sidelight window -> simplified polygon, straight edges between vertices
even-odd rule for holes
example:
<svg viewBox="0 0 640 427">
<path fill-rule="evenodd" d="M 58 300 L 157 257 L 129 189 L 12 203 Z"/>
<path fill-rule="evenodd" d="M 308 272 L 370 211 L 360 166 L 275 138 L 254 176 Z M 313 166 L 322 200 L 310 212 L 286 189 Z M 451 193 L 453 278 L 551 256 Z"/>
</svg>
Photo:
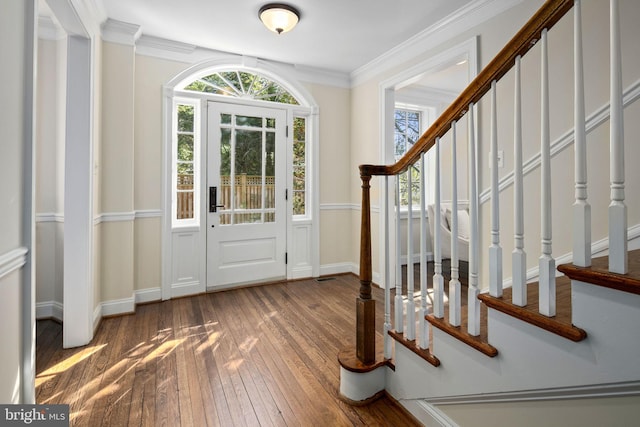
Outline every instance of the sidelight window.
<svg viewBox="0 0 640 427">
<path fill-rule="evenodd" d="M 199 103 L 183 100 L 176 100 L 174 104 L 173 155 L 175 172 L 173 182 L 173 186 L 175 195 L 172 216 L 175 222 L 184 225 L 191 223 L 197 223 L 199 200 L 197 196 L 199 170 L 198 165 L 199 141 Z"/>
</svg>

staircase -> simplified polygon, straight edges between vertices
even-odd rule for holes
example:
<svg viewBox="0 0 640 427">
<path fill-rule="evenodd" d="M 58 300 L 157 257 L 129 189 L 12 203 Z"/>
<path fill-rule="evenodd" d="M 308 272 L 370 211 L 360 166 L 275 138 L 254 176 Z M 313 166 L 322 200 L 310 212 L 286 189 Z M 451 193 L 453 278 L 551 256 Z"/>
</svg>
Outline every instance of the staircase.
<svg viewBox="0 0 640 427">
<path fill-rule="evenodd" d="M 539 416 L 548 409 L 539 402 L 573 402 L 577 399 L 632 399 L 625 409 L 613 406 L 603 412 L 613 424 L 632 425 L 624 422 L 633 414 L 640 417 L 640 335 L 636 326 L 640 320 L 640 250 L 628 250 L 638 245 L 638 192 L 629 191 L 640 178 L 635 169 L 625 175 L 625 161 L 640 153 L 630 142 L 625 147 L 625 124 L 640 118 L 634 108 L 638 83 L 623 89 L 619 0 L 610 0 L 609 104 L 586 117 L 585 111 L 585 76 L 582 16 L 583 0 L 548 0 L 491 62 L 398 162 L 392 165 L 361 165 L 362 199 L 360 294 L 356 302 L 357 317 L 356 348 L 345 349 L 338 357 L 341 367 L 341 395 L 349 402 L 362 404 L 386 392 L 427 425 L 455 425 L 473 413 L 473 425 L 529 425 L 524 419 L 507 418 L 519 401 L 537 405 Z M 385 320 L 381 331 L 375 328 L 375 302 L 371 297 L 372 277 L 370 191 L 373 177 L 381 177 L 385 239 L 388 243 L 394 228 L 393 184 L 402 173 L 424 160 L 432 152 L 436 159 L 434 217 L 426 218 L 425 179 L 421 177 L 420 240 L 432 240 L 434 272 L 429 278 L 407 274 L 406 283 L 391 274 L 401 268 L 400 262 L 384 255 Z M 461 281 L 457 247 L 459 222 L 458 205 L 469 203 L 469 282 Z M 571 129 L 557 140 L 551 141 L 550 111 L 570 94 L 573 99 Z M 568 62 L 573 70 L 573 92 L 551 93 L 550 59 Z M 573 59 L 550 53 L 554 26 L 566 27 L 573 26 Z M 527 66 L 540 73 L 534 83 L 539 86 L 539 117 L 523 119 L 523 111 L 531 111 L 521 93 L 530 83 L 521 76 L 533 73 Z M 573 200 L 558 203 L 558 195 L 566 190 L 567 155 L 563 147 L 573 146 Z M 602 152 L 609 156 L 609 187 L 587 180 L 587 169 L 601 168 Z M 443 271 L 440 224 L 446 220 L 451 230 L 450 271 Z M 506 174 L 499 170 L 497 152 L 507 146 L 513 156 L 513 170 Z M 523 153 L 531 153 L 530 122 L 536 121 L 539 149 L 526 163 Z M 588 135 L 602 123 L 609 122 L 608 141 L 595 141 Z M 459 169 L 467 170 L 466 200 L 459 200 Z M 604 217 L 608 219 L 607 236 L 593 243 L 592 238 Z M 498 91 L 511 91 L 513 103 L 498 105 Z M 426 244 L 420 244 L 420 271 L 427 272 Z M 498 122 L 505 109 L 512 112 L 513 123 Z M 441 188 L 441 177 L 450 173 L 451 189 Z M 531 238 L 540 242 L 540 252 L 532 257 Z M 601 425 L 601 420 L 594 416 L 579 425 Z M 441 151 L 450 150 L 451 163 L 441 162 Z M 555 259 L 553 245 L 569 251 Z M 426 220 L 435 222 L 433 237 L 427 231 Z M 486 192 L 478 192 L 483 178 L 490 183 Z M 476 406 L 494 405 L 491 415 Z M 511 137 L 497 142 L 505 133 L 500 126 L 507 127 Z M 531 425 L 573 425 L 548 423 L 537 419 Z M 444 216 L 442 200 L 446 199 L 450 212 Z M 413 259 L 414 252 L 410 243 L 406 259 Z M 507 234 L 514 240 L 512 246 L 503 243 Z M 566 403 L 562 409 L 573 415 L 573 407 Z M 483 168 L 481 159 L 489 158 L 490 168 Z M 464 122 L 468 134 L 456 132 Z"/>
</svg>

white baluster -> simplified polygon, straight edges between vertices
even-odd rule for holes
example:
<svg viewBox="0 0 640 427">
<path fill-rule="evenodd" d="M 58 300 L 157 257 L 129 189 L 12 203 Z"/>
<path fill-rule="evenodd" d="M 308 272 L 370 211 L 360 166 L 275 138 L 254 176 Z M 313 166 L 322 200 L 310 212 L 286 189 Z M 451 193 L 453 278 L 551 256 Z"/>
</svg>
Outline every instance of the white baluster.
<svg viewBox="0 0 640 427">
<path fill-rule="evenodd" d="M 449 323 L 454 326 L 459 326 L 461 322 L 461 287 L 459 279 L 458 239 L 458 221 L 457 170 L 456 123 L 454 120 L 451 125 L 452 137 L 451 153 L 452 163 L 451 173 L 452 187 L 451 218 L 450 228 L 451 232 L 451 278 L 449 284 Z"/>
<path fill-rule="evenodd" d="M 574 5 L 574 116 L 575 138 L 574 146 L 575 164 L 575 202 L 573 206 L 573 263 L 578 266 L 586 267 L 591 265 L 591 207 L 587 200 L 587 163 L 584 83 L 581 13 L 581 0 L 575 0 Z"/>
<path fill-rule="evenodd" d="M 391 344 L 391 338 L 388 333 L 391 329 L 391 320 L 390 316 L 391 306 L 391 283 L 390 260 L 390 256 L 389 243 L 385 246 L 384 262 L 385 264 L 385 280 L 384 278 L 385 298 L 384 327 L 384 332 L 383 336 L 384 340 L 384 355 L 385 359 L 389 359 L 392 357 Z M 389 204 L 389 177 L 385 175 L 384 182 L 384 225 L 385 241 L 389 242 Z"/>
<path fill-rule="evenodd" d="M 515 63 L 515 90 L 514 113 L 514 242 L 514 249 L 512 255 L 512 300 L 513 304 L 523 307 L 527 305 L 526 267 L 526 254 L 524 250 L 524 219 L 523 174 L 522 137 L 522 109 L 521 86 L 521 57 L 517 56 Z"/>
<path fill-rule="evenodd" d="M 624 134 L 623 115 L 621 53 L 619 11 L 618 0 L 611 0 L 610 5 L 610 74 L 611 78 L 610 85 L 611 107 L 610 130 L 610 180 L 611 202 L 609 206 L 609 270 L 615 273 L 626 274 L 628 269 L 627 236 L 627 208 L 625 204 Z"/>
<path fill-rule="evenodd" d="M 479 246 L 479 221 L 477 175 L 477 152 L 475 134 L 474 105 L 470 104 L 468 109 L 469 121 L 469 152 L 468 156 L 469 168 L 469 209 L 470 223 L 469 256 L 469 277 L 468 300 L 468 333 L 473 336 L 478 336 L 480 333 L 480 302 L 478 298 L 479 293 L 478 280 Z"/>
<path fill-rule="evenodd" d="M 415 330 L 416 326 L 415 319 L 414 282 L 413 248 L 413 220 L 412 201 L 413 195 L 412 170 L 413 166 L 409 166 L 407 173 L 407 196 L 408 200 L 407 211 L 407 293 L 407 312 L 406 339 L 411 340 L 415 340 Z"/>
<path fill-rule="evenodd" d="M 547 30 L 543 29 L 541 37 L 541 164 L 541 247 L 542 253 L 539 259 L 539 310 L 541 314 L 551 317 L 556 314 L 556 304 L 555 261 L 552 255 L 551 191 L 551 169 L 549 115 L 549 90 L 548 57 Z"/>
<path fill-rule="evenodd" d="M 420 301 L 420 307 L 418 316 L 419 336 L 419 347 L 425 349 L 429 347 L 428 326 L 425 317 L 428 313 L 427 304 L 427 234 L 426 211 L 426 194 L 425 177 L 426 173 L 425 162 L 425 154 L 422 152 L 420 166 L 420 288 L 421 292 Z"/>
<path fill-rule="evenodd" d="M 442 275 L 441 237 L 441 199 L 440 176 L 441 171 L 440 162 L 440 138 L 437 138 L 435 145 L 435 177 L 434 208 L 434 216 L 433 220 L 434 224 L 433 246 L 434 254 L 434 267 L 433 286 L 434 290 L 433 305 L 433 313 L 436 318 L 443 318 L 444 314 L 444 279 Z"/>
<path fill-rule="evenodd" d="M 402 273 L 401 254 L 400 252 L 401 248 L 400 197 L 400 177 L 399 175 L 395 177 L 396 183 L 395 201 L 396 209 L 396 231 L 395 235 L 396 245 L 396 262 L 395 264 L 396 268 L 395 305 L 395 320 L 394 325 L 396 331 L 402 333 L 404 329 L 403 325 L 404 323 L 404 304 L 402 296 Z"/>
<path fill-rule="evenodd" d="M 494 80 L 491 85 L 491 171 L 491 237 L 492 243 L 489 249 L 490 296 L 501 297 L 503 289 L 502 258 L 502 249 L 500 245 L 499 202 L 498 160 L 497 126 L 496 81 Z"/>
</svg>

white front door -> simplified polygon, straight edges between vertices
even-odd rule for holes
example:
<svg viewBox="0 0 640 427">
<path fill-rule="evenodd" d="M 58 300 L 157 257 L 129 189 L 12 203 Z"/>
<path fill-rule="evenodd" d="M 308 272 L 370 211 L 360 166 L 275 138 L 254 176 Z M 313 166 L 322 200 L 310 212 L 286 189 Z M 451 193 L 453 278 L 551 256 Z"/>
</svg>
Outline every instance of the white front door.
<svg viewBox="0 0 640 427">
<path fill-rule="evenodd" d="M 207 232 L 207 289 L 282 278 L 286 276 L 286 164 L 286 110 L 211 102 L 208 105 L 208 149 L 207 172 L 208 179 Z"/>
</svg>

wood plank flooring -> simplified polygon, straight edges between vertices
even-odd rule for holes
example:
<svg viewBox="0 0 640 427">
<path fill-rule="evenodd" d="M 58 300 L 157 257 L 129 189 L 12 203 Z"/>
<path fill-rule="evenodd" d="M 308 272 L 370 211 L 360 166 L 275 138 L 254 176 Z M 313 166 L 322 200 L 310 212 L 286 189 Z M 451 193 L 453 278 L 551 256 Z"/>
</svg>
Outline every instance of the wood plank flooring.
<svg viewBox="0 0 640 427">
<path fill-rule="evenodd" d="M 37 326 L 36 385 L 37 403 L 70 403 L 71 426 L 301 426 L 311 425 L 332 426 L 368 425 L 407 426 L 419 425 L 387 396 L 367 406 L 353 407 L 338 399 L 339 381 L 338 351 L 355 342 L 355 300 L 359 286 L 356 276 L 343 275 L 327 281 L 306 280 L 240 289 L 138 306 L 135 315 L 103 319 L 92 343 L 82 348 L 62 350 L 62 326 L 52 321 L 38 321 Z M 373 288 L 377 304 L 377 328 L 381 332 L 383 319 L 383 295 L 381 289 Z"/>
</svg>

